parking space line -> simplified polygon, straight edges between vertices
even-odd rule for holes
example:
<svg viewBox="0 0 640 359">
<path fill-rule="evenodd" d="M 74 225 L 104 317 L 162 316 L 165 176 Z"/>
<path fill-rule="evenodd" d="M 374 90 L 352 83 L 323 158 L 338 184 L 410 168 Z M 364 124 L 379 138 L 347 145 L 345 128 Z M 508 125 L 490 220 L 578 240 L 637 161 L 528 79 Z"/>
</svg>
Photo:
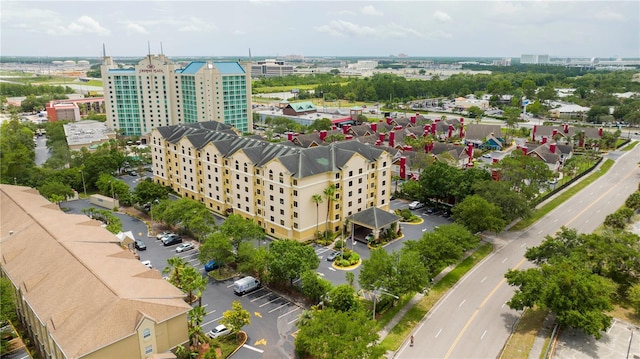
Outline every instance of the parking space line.
<svg viewBox="0 0 640 359">
<path fill-rule="evenodd" d="M 246 344 L 244 344 L 243 347 L 257 352 L 259 353 L 263 353 L 265 351 L 248 345 Z"/>
<path fill-rule="evenodd" d="M 212 310 L 212 311 L 206 313 L 206 317 L 207 316 L 211 314 L 216 312 L 216 310 Z"/>
<path fill-rule="evenodd" d="M 268 293 L 264 295 L 251 300 L 250 302 L 255 302 L 255 301 L 265 297 L 271 294 L 271 292 L 266 292 Z"/>
<path fill-rule="evenodd" d="M 217 318 L 216 318 L 212 320 L 202 324 L 201 327 L 205 327 L 203 326 L 210 324 L 219 320 L 223 318 L 224 317 L 219 317 Z"/>
<path fill-rule="evenodd" d="M 296 308 L 288 312 L 283 314 L 278 317 L 279 318 L 283 317 L 296 311 L 300 310 L 299 306 L 298 308 L 297 306 Z"/>
<path fill-rule="evenodd" d="M 266 305 L 281 299 L 283 298 L 277 297 L 276 298 L 263 304 L 259 306 L 260 308 Z"/>
<path fill-rule="evenodd" d="M 298 317 L 295 318 L 295 319 L 287 323 L 288 324 L 292 324 L 298 321 Z"/>
<path fill-rule="evenodd" d="M 280 306 L 269 311 L 268 313 L 271 313 L 285 306 L 289 305 L 289 303 L 287 302 L 285 303 Z"/>
<path fill-rule="evenodd" d="M 231 283 L 233 284 L 228 285 L 226 288 L 234 287 L 232 286 L 235 284 Z"/>
</svg>

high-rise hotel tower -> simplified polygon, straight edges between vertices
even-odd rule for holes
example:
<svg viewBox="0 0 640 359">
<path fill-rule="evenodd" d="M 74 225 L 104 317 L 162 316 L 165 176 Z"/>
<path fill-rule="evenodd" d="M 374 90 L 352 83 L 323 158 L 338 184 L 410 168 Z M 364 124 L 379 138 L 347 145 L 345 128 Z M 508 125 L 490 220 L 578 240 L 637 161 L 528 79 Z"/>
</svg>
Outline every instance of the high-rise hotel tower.
<svg viewBox="0 0 640 359">
<path fill-rule="evenodd" d="M 137 136 L 148 134 L 156 127 L 210 121 L 215 121 L 234 126 L 240 132 L 252 132 L 251 95 L 251 74 L 246 70 L 251 65 L 238 62 L 215 62 L 195 61 L 182 66 L 169 60 L 165 55 L 150 55 L 131 67 L 123 67 L 116 64 L 111 57 L 105 56 L 101 67 L 108 126 L 124 135 Z"/>
</svg>

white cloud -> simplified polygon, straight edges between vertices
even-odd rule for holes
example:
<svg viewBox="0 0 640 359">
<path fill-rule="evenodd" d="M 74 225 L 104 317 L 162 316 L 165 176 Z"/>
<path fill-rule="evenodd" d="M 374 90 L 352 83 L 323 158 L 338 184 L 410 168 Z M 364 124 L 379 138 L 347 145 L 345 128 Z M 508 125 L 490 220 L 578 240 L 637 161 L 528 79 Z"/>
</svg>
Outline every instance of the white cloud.
<svg viewBox="0 0 640 359">
<path fill-rule="evenodd" d="M 598 12 L 595 17 L 597 18 L 595 19 L 606 20 L 622 21 L 626 20 L 625 16 L 621 14 L 614 12 L 605 10 L 605 11 Z"/>
<path fill-rule="evenodd" d="M 78 18 L 67 25 L 62 25 L 63 21 L 59 18 L 51 19 L 45 28 L 48 35 L 63 35 L 86 34 L 111 35 L 111 31 L 103 26 L 97 21 L 91 17 L 86 15 L 83 15 Z"/>
<path fill-rule="evenodd" d="M 372 5 L 366 5 L 368 6 L 364 6 L 361 10 L 361 13 L 366 15 L 377 16 L 382 16 L 383 14 L 383 12 L 377 9 Z"/>
<path fill-rule="evenodd" d="M 215 30 L 216 26 L 212 23 L 206 21 L 196 17 L 192 17 L 186 20 L 181 20 L 176 23 L 178 26 L 178 31 L 187 32 L 205 32 Z"/>
<path fill-rule="evenodd" d="M 352 23 L 347 21 L 341 20 L 332 20 L 329 24 L 316 27 L 316 31 L 326 33 L 330 35 L 337 36 L 351 35 L 352 36 L 358 36 L 375 35 L 377 30 L 368 26 L 363 26 Z"/>
<path fill-rule="evenodd" d="M 453 19 L 446 13 L 438 10 L 434 12 L 433 17 L 436 20 L 442 22 L 449 22 Z"/>
<path fill-rule="evenodd" d="M 140 34 L 149 34 L 149 31 L 143 26 L 139 24 L 135 23 L 130 23 L 126 25 L 127 30 L 131 33 Z"/>
<path fill-rule="evenodd" d="M 392 23 L 384 27 L 383 31 L 381 31 L 381 36 L 387 38 L 400 38 L 411 37 L 426 38 L 426 35 L 417 30 L 393 23 Z"/>
<path fill-rule="evenodd" d="M 110 30 L 100 25 L 100 23 L 91 17 L 83 15 L 74 22 L 70 23 L 67 28 L 68 32 L 73 33 L 93 33 L 101 35 L 110 35 Z"/>
</svg>

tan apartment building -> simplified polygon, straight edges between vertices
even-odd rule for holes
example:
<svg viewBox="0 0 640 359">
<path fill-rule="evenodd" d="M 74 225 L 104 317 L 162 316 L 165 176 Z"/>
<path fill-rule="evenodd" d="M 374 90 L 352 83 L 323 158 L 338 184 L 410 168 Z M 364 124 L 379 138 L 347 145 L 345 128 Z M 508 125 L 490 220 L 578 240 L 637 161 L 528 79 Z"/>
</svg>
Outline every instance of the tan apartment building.
<svg viewBox="0 0 640 359">
<path fill-rule="evenodd" d="M 11 281 L 16 294 L 19 316 L 42 358 L 146 358 L 154 354 L 165 353 L 188 340 L 187 313 L 191 308 L 183 299 L 185 294 L 163 279 L 160 272 L 149 269 L 134 257 L 133 253 L 119 246 L 117 237 L 102 227 L 100 222 L 90 219 L 86 215 L 66 214 L 56 205 L 43 198 L 35 189 L 4 184 L 0 186 L 1 228 L 0 242 L 2 249 L 0 260 L 1 275 Z"/>
<path fill-rule="evenodd" d="M 245 69 L 251 65 L 238 62 L 215 62 L 195 61 L 183 66 L 170 61 L 164 54 L 147 56 L 132 67 L 121 68 L 111 57 L 105 56 L 104 63 L 101 67 L 108 126 L 128 136 L 139 136 L 147 134 L 157 127 L 170 125 L 212 121 L 216 121 L 235 126 L 240 132 L 249 132 L 253 131 L 251 108 L 251 75 Z"/>
<path fill-rule="evenodd" d="M 240 137 L 230 127 L 219 123 L 210 122 L 193 124 L 161 127 L 151 133 L 150 142 L 155 182 L 169 186 L 180 195 L 202 202 L 212 211 L 223 214 L 235 213 L 251 219 L 262 227 L 267 234 L 279 238 L 289 238 L 303 241 L 314 238 L 315 229 L 339 231 L 348 216 L 371 207 L 389 210 L 392 157 L 388 152 L 374 146 L 355 141 L 334 142 L 323 146 L 300 148 L 289 142 L 281 143 L 271 143 L 255 137 Z M 336 187 L 334 200 L 329 201 L 322 193 L 332 185 Z M 322 195 L 323 201 L 317 205 L 313 200 L 313 195 Z"/>
</svg>

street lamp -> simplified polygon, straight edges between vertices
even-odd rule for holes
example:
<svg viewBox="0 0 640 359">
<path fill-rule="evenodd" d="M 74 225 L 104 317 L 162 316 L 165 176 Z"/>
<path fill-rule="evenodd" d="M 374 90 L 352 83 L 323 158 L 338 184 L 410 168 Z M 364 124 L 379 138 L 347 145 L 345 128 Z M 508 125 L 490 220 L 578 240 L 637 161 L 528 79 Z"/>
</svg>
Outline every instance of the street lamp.
<svg viewBox="0 0 640 359">
<path fill-rule="evenodd" d="M 372 291 L 374 300 L 373 313 L 373 318 L 371 319 L 375 320 L 375 316 L 376 312 L 375 307 L 376 309 L 376 299 L 380 297 L 384 294 L 388 295 L 396 299 L 399 299 L 399 297 L 390 293 L 384 291 L 380 289 L 378 289 L 379 295 L 375 295 L 377 294 L 373 292 Z"/>
</svg>

